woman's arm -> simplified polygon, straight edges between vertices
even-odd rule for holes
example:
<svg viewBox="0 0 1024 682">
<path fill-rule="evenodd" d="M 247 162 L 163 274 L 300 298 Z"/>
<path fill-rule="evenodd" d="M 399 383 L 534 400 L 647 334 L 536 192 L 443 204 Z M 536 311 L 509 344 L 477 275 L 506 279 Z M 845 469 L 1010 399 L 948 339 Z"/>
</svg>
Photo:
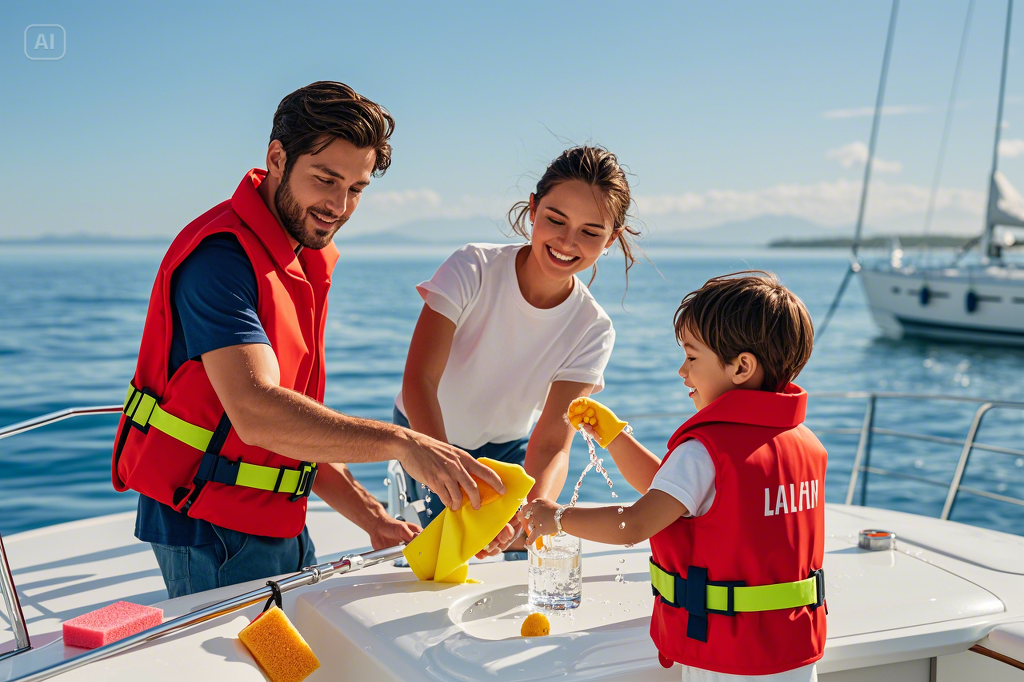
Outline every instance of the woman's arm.
<svg viewBox="0 0 1024 682">
<path fill-rule="evenodd" d="M 576 398 L 589 395 L 594 388 L 594 384 L 566 381 L 555 381 L 551 385 L 540 417 L 529 439 L 524 469 L 535 479 L 535 483 L 527 499 L 543 498 L 557 500 L 567 478 L 570 450 L 575 431 L 565 418 L 569 403 Z"/>
<path fill-rule="evenodd" d="M 411 340 L 403 377 L 402 394 L 405 411 L 412 430 L 422 433 L 443 442 L 448 442 L 442 412 L 437 396 L 438 386 L 447 364 L 456 327 L 455 323 L 425 304 L 422 309 Z"/>
<path fill-rule="evenodd" d="M 568 534 L 585 539 L 606 544 L 631 545 L 643 542 L 689 513 L 684 505 L 668 493 L 656 489 L 648 492 L 631 506 L 587 508 L 574 507 L 566 509 L 561 516 L 561 529 Z M 537 499 L 522 508 L 518 516 L 529 532 L 528 542 L 534 542 L 538 536 L 555 534 L 554 512 L 558 509 L 558 505 L 546 499 Z"/>
</svg>

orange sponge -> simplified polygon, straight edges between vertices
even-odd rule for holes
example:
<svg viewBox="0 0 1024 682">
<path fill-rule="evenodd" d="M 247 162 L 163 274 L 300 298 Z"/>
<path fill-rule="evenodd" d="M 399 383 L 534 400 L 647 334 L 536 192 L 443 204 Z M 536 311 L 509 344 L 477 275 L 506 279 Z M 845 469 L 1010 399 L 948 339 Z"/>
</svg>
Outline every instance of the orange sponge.
<svg viewBox="0 0 1024 682">
<path fill-rule="evenodd" d="M 264 670 L 271 682 L 300 682 L 320 667 L 320 662 L 301 635 L 281 609 L 275 605 L 258 616 L 239 633 L 239 638 Z"/>
<path fill-rule="evenodd" d="M 475 476 L 471 476 L 477 484 L 481 500 L 481 506 L 486 505 L 498 499 L 500 496 L 495 489 Z M 469 506 L 470 502 L 469 497 L 463 489 L 462 494 L 462 500 L 463 506 Z"/>
</svg>

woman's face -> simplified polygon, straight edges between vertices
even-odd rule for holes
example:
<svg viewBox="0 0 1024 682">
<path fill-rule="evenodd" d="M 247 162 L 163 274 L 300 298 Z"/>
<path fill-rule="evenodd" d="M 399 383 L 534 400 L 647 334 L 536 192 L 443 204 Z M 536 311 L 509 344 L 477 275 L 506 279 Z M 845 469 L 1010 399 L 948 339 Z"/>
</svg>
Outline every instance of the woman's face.
<svg viewBox="0 0 1024 682">
<path fill-rule="evenodd" d="M 591 267 L 615 238 L 612 219 L 607 210 L 605 198 L 599 189 L 581 181 L 569 180 L 555 185 L 538 203 L 532 194 L 530 198 L 530 215 L 533 226 L 531 238 L 532 248 L 530 257 L 534 259 L 542 272 L 553 279 L 562 280 Z"/>
</svg>

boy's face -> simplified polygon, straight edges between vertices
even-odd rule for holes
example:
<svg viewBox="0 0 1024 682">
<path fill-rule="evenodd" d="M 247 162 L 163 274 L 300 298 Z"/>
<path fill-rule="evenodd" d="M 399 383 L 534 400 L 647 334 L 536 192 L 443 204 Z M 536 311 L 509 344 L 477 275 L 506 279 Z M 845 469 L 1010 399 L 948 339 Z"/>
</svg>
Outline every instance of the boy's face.
<svg viewBox="0 0 1024 682">
<path fill-rule="evenodd" d="M 763 371 L 751 353 L 742 353 L 730 363 L 726 363 L 687 328 L 683 328 L 682 343 L 687 358 L 679 370 L 679 374 L 690 389 L 690 397 L 693 401 L 697 410 L 701 410 L 729 390 L 738 389 L 759 389 L 763 378 Z"/>
</svg>

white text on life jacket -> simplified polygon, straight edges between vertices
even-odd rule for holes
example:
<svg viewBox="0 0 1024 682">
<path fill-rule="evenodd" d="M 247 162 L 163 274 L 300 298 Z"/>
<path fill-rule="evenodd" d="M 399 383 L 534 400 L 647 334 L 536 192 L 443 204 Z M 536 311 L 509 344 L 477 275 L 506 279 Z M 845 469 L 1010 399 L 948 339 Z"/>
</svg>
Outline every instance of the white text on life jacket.
<svg viewBox="0 0 1024 682">
<path fill-rule="evenodd" d="M 765 516 L 797 512 L 816 507 L 818 502 L 818 480 L 799 482 L 799 487 L 794 483 L 778 486 L 777 492 L 774 496 L 774 508 L 772 490 L 766 487 L 764 491 L 765 499 Z"/>
</svg>

